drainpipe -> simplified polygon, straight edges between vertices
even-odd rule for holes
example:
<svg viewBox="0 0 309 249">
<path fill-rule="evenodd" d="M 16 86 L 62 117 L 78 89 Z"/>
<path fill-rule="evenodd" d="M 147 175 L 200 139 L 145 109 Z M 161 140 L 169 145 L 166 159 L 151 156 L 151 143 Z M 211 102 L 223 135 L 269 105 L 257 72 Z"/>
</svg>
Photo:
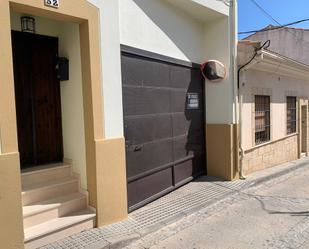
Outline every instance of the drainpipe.
<svg viewBox="0 0 309 249">
<path fill-rule="evenodd" d="M 245 180 L 247 178 L 244 176 L 243 169 L 243 165 L 244 151 L 242 145 L 242 103 L 243 105 L 242 97 L 243 97 L 241 93 L 240 94 L 240 90 L 238 87 L 238 98 L 239 104 L 238 102 L 239 108 L 239 177 L 241 180 Z M 238 75 L 239 73 L 241 71 L 238 71 Z"/>
<path fill-rule="evenodd" d="M 231 71 L 231 76 L 233 84 L 232 83 L 233 103 L 234 101 L 233 108 L 233 123 L 239 123 L 240 117 L 241 112 L 240 114 L 238 107 L 236 106 L 239 105 L 239 98 L 237 97 L 238 93 L 237 80 L 237 41 L 238 41 L 237 34 L 237 0 L 234 0 L 230 1 L 230 9 L 229 13 L 230 23 L 230 53 L 231 61 L 230 59 Z M 238 129 L 237 133 L 239 133 L 239 127 L 239 125 L 237 129 Z"/>
<path fill-rule="evenodd" d="M 263 43 L 263 45 L 258 48 L 255 48 L 255 50 L 254 54 L 250 60 L 246 63 L 243 65 L 239 67 L 237 74 L 237 87 L 238 91 L 239 109 L 239 148 L 240 152 L 239 165 L 239 178 L 243 180 L 247 179 L 246 178 L 244 175 L 243 170 L 243 166 L 244 150 L 242 146 L 242 106 L 243 102 L 242 99 L 243 97 L 240 90 L 240 76 L 241 70 L 251 63 L 260 52 L 263 48 L 267 49 L 270 45 L 270 40 L 267 40 L 267 41 Z"/>
</svg>

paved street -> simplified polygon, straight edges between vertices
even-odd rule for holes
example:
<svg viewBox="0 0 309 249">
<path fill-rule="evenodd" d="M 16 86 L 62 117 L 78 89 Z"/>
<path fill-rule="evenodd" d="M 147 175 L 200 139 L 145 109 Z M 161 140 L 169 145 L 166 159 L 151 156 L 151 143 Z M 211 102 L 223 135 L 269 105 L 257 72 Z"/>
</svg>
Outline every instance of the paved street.
<svg viewBox="0 0 309 249">
<path fill-rule="evenodd" d="M 144 248 L 159 249 L 188 249 L 192 248 L 197 249 L 220 249 L 275 248 L 294 248 L 309 249 L 309 168 L 305 167 L 288 174 L 272 180 L 231 196 L 216 204 L 205 208 L 182 219 L 175 223 L 165 227 L 154 233 L 150 234 L 126 247 L 128 249 L 140 249 Z"/>
<path fill-rule="evenodd" d="M 143 249 L 147 248 L 156 249 L 164 248 L 171 249 L 194 249 L 221 249 L 268 248 L 272 249 L 279 248 L 292 248 L 309 249 L 309 185 L 308 181 L 309 173 L 309 158 L 304 158 L 251 174 L 245 181 L 241 180 L 231 182 L 204 176 L 131 213 L 127 219 L 104 227 L 87 230 L 51 244 L 42 247 L 42 249 L 66 249 L 70 248 L 79 249 Z"/>
</svg>

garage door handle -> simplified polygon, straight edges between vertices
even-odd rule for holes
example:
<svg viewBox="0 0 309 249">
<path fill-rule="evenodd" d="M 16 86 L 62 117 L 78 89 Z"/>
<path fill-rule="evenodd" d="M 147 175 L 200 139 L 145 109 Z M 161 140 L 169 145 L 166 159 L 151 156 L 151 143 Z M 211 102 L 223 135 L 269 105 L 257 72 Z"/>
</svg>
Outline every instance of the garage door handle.
<svg viewBox="0 0 309 249">
<path fill-rule="evenodd" d="M 141 146 L 135 146 L 134 148 L 134 152 L 136 152 L 141 151 L 143 146 L 139 145 Z"/>
</svg>

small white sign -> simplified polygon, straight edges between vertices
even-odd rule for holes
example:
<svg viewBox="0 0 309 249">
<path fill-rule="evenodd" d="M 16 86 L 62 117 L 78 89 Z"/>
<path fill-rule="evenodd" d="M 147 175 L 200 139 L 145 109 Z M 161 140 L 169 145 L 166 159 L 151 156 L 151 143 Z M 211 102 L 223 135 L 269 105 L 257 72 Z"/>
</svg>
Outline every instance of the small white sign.
<svg viewBox="0 0 309 249">
<path fill-rule="evenodd" d="M 188 110 L 192 110 L 199 109 L 199 94 L 197 93 L 187 93 L 187 108 Z"/>
<path fill-rule="evenodd" d="M 55 8 L 59 8 L 59 4 L 60 0 L 44 0 L 45 6 L 47 6 Z"/>
</svg>

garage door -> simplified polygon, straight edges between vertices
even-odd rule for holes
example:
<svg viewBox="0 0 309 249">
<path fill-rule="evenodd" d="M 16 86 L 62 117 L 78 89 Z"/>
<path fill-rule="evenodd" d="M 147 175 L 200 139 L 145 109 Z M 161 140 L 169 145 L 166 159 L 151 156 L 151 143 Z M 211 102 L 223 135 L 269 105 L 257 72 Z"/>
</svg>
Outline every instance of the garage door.
<svg viewBox="0 0 309 249">
<path fill-rule="evenodd" d="M 204 122 L 204 82 L 198 65 L 185 62 L 125 46 L 122 46 L 122 72 L 124 119 L 124 126 L 126 145 L 126 160 L 128 191 L 128 200 L 129 212 L 159 197 L 190 181 L 199 175 L 205 173 L 206 169 Z"/>
</svg>

